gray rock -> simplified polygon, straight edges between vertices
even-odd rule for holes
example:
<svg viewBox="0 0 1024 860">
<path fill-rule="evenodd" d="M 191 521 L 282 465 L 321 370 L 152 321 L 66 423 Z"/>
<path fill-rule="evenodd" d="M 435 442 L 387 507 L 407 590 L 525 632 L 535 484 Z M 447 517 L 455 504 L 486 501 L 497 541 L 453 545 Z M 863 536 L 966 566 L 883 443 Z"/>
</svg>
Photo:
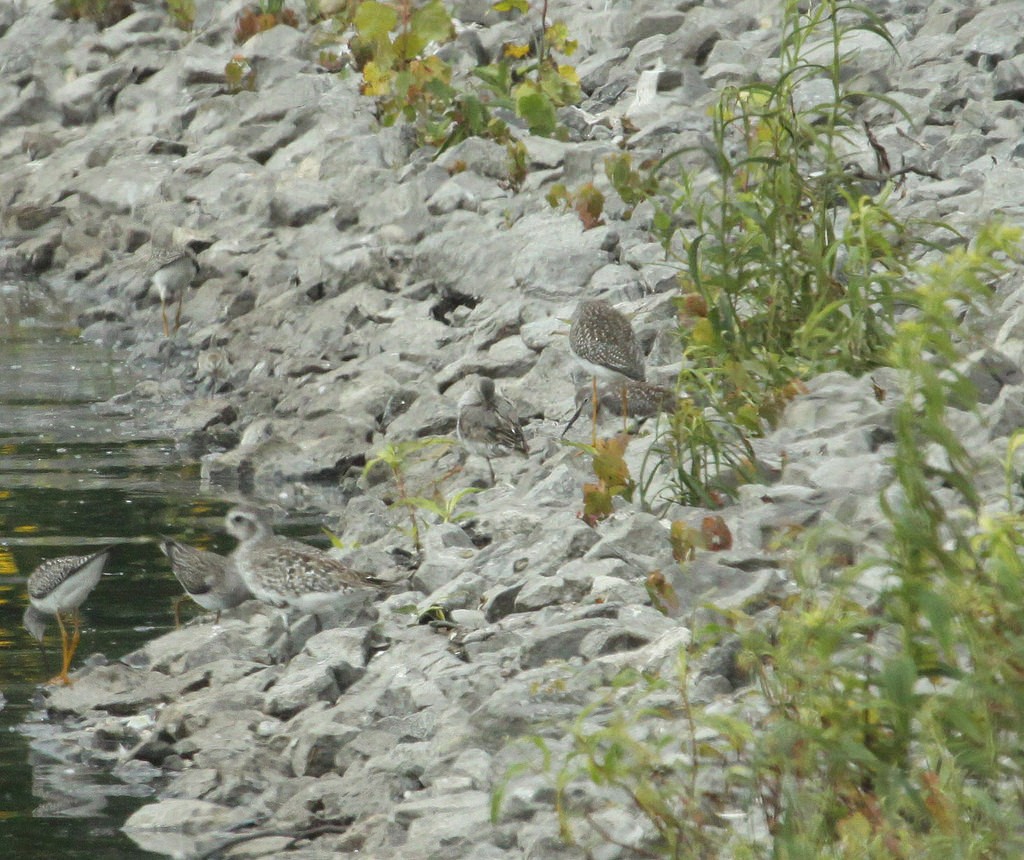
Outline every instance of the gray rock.
<svg viewBox="0 0 1024 860">
<path fill-rule="evenodd" d="M 970 62 L 980 63 L 982 59 L 991 64 L 990 68 L 994 68 L 996 61 L 1016 56 L 1024 43 L 1021 34 L 1024 29 L 1024 12 L 1018 4 L 1011 2 L 1003 2 L 981 10 L 957 32 L 958 47 Z"/>
<path fill-rule="evenodd" d="M 370 630 L 366 628 L 336 628 L 323 631 L 310 638 L 304 646 L 304 653 L 328 668 L 333 675 L 339 692 L 343 692 L 364 675 L 370 652 Z"/>
<path fill-rule="evenodd" d="M 75 125 L 95 121 L 102 112 L 106 111 L 118 92 L 132 81 L 133 70 L 125 64 L 116 63 L 102 69 L 83 75 L 68 83 L 55 92 L 54 97 L 62 113 L 66 125 Z"/>
<path fill-rule="evenodd" d="M 202 800 L 190 799 L 165 799 L 143 807 L 131 815 L 124 826 L 124 832 L 142 849 L 175 856 L 185 856 L 196 851 L 199 844 L 209 840 L 210 835 L 216 833 L 226 834 L 249 819 L 249 812 L 244 809 L 236 809 Z"/>
<path fill-rule="evenodd" d="M 266 712 L 272 716 L 288 718 L 317 700 L 334 701 L 340 693 L 335 675 L 330 666 L 326 665 L 324 660 L 318 659 L 307 654 L 300 654 L 291 661 L 287 669 L 277 680 L 267 693 Z"/>
</svg>

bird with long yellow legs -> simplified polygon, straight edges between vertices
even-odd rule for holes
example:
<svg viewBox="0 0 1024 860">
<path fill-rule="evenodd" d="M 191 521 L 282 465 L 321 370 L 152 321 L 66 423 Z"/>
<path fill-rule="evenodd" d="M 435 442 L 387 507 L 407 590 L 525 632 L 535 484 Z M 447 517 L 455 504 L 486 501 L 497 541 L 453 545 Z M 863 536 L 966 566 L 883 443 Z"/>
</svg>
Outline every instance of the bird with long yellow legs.
<svg viewBox="0 0 1024 860">
<path fill-rule="evenodd" d="M 577 361 L 592 377 L 592 442 L 596 446 L 596 423 L 599 406 L 598 377 L 614 385 L 619 393 L 622 406 L 624 429 L 628 412 L 628 383 L 645 381 L 646 374 L 643 352 L 628 319 L 604 300 L 581 300 L 572 316 L 569 334 L 569 349 Z"/>
<path fill-rule="evenodd" d="M 62 670 L 48 682 L 70 685 L 69 669 L 80 639 L 80 626 L 79 607 L 98 582 L 111 549 L 108 545 L 91 555 L 56 557 L 43 562 L 30 574 L 27 585 L 29 602 L 23 617 L 23 623 L 27 631 L 42 645 L 48 616 L 55 616 L 61 633 L 62 655 Z M 68 618 L 72 627 L 70 641 L 64 615 Z"/>
</svg>

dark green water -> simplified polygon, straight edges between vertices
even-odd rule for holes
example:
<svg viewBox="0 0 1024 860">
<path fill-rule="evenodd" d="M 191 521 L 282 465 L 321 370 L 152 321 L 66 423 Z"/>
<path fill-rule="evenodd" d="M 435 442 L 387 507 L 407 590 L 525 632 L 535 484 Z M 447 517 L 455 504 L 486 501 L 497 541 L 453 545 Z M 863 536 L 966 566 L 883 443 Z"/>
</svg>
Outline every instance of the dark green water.
<svg viewBox="0 0 1024 860">
<path fill-rule="evenodd" d="M 119 831 L 126 817 L 152 794 L 147 784 L 127 785 L 109 775 L 53 756 L 43 738 L 48 732 L 47 718 L 40 709 L 39 686 L 56 670 L 60 646 L 55 624 L 47 632 L 48 668 L 20 621 L 26 603 L 25 578 L 44 557 L 79 553 L 118 541 L 100 583 L 85 602 L 83 632 L 74 667 L 98 652 L 113 660 L 172 627 L 171 600 L 182 592 L 152 538 L 168 532 L 202 544 L 204 536 L 215 535 L 218 549 L 231 543 L 219 531 L 225 505 L 198 498 L 199 466 L 186 462 L 169 439 L 141 438 L 122 408 L 100 408 L 109 397 L 130 390 L 135 382 L 118 356 L 43 324 L 18 322 L 0 313 L 0 693 L 0 858 L 139 858 L 156 856 L 140 850 Z"/>
</svg>

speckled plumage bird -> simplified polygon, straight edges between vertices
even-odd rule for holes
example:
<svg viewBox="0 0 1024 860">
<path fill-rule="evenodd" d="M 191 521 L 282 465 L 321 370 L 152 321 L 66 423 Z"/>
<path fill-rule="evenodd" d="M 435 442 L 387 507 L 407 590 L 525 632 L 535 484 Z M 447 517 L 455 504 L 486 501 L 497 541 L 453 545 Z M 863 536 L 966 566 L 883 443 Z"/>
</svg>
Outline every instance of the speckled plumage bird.
<svg viewBox="0 0 1024 860">
<path fill-rule="evenodd" d="M 60 673 L 52 679 L 51 683 L 71 684 L 68 671 L 80 638 L 79 607 L 99 581 L 111 548 L 107 546 L 90 555 L 56 557 L 42 562 L 29 576 L 27 586 L 29 602 L 23 617 L 23 623 L 27 631 L 42 645 L 48 616 L 55 616 L 61 633 L 62 653 L 62 667 Z M 72 633 L 70 643 L 63 617 L 66 613 L 70 617 Z"/>
<path fill-rule="evenodd" d="M 252 594 L 240 575 L 232 558 L 196 548 L 164 536 L 160 542 L 160 549 L 168 557 L 172 571 L 188 596 L 205 609 L 217 612 L 215 623 L 219 623 L 221 611 L 232 608 L 251 598 Z M 175 624 L 179 623 L 178 612 L 179 603 L 175 602 Z"/>
<path fill-rule="evenodd" d="M 626 415 L 631 418 L 642 419 L 650 418 L 660 413 L 674 413 L 678 407 L 679 399 L 671 389 L 648 382 L 637 380 L 628 380 L 620 385 L 602 384 L 598 386 L 597 412 L 604 410 L 614 414 L 622 414 L 624 395 Z M 577 420 L 584 409 L 589 407 L 593 410 L 593 391 L 590 385 L 579 387 L 576 393 L 575 400 L 576 410 L 563 431 L 563 437 Z"/>
<path fill-rule="evenodd" d="M 487 377 L 482 377 L 461 396 L 459 401 L 456 431 L 458 438 L 469 452 L 483 457 L 487 460 L 492 483 L 496 480 L 490 458 L 516 452 L 526 455 L 529 451 L 515 407 L 510 400 L 496 391 L 494 381 Z"/>
<path fill-rule="evenodd" d="M 349 589 L 371 587 L 381 584 L 373 577 L 359 573 L 317 548 L 273 533 L 267 512 L 249 506 L 238 506 L 227 512 L 226 529 L 240 541 L 231 556 L 243 581 L 256 599 L 277 607 L 290 606 L 314 614 L 333 605 L 340 594 Z"/>
<path fill-rule="evenodd" d="M 177 301 L 174 328 L 175 332 L 180 326 L 184 295 L 198 273 L 198 263 L 194 254 L 189 248 L 179 250 L 169 250 L 154 251 L 151 257 L 148 272 L 150 282 L 160 298 L 163 329 L 166 338 L 170 333 L 166 309 L 169 303 Z"/>
<path fill-rule="evenodd" d="M 577 361 L 591 376 L 614 382 L 621 382 L 625 380 L 644 380 L 646 374 L 643 353 L 629 320 L 604 300 L 582 300 L 578 305 L 571 319 L 569 338 L 570 349 Z"/>
<path fill-rule="evenodd" d="M 619 387 L 621 399 L 625 402 L 624 385 L 630 381 L 644 381 L 646 374 L 643 352 L 628 319 L 604 300 L 581 300 L 572 316 L 569 334 L 570 349 L 577 362 L 592 376 L 592 422 L 596 425 L 598 401 L 597 381 L 599 377 Z M 596 444 L 596 427 L 593 432 Z"/>
</svg>

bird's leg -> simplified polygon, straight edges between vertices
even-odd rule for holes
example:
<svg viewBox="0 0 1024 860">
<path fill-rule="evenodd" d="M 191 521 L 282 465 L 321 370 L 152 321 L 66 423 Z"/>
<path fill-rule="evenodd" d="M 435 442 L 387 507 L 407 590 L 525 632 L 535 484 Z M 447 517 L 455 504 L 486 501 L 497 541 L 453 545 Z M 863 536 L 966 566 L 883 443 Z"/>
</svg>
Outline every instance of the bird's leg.
<svg viewBox="0 0 1024 860">
<path fill-rule="evenodd" d="M 80 626 L 81 622 L 78 608 L 76 607 L 72 612 L 72 622 L 73 630 L 72 639 L 68 661 L 68 667 L 70 667 L 70 663 L 77 650 L 80 640 Z"/>
<path fill-rule="evenodd" d="M 174 328 L 175 332 L 180 328 L 181 323 L 181 319 L 185 289 L 183 288 L 179 291 L 177 307 L 175 318 L 175 324 Z"/>
<path fill-rule="evenodd" d="M 592 375 L 592 446 L 596 448 L 597 438 L 597 434 L 596 425 L 598 413 L 598 398 L 597 377 Z"/>
<path fill-rule="evenodd" d="M 71 683 L 68 675 L 71 659 L 68 646 L 67 630 L 63 622 L 61 612 L 56 612 L 56 619 L 61 633 L 62 655 L 62 668 L 60 673 L 51 679 L 48 683 L 53 684 L 60 683 L 66 685 Z"/>
<path fill-rule="evenodd" d="M 624 382 L 621 389 L 622 416 L 623 420 L 623 433 L 628 435 L 628 390 L 626 385 Z"/>
<path fill-rule="evenodd" d="M 172 601 L 173 610 L 175 622 L 175 629 L 180 629 L 181 625 L 180 616 L 180 605 L 185 599 L 186 595 L 180 595 Z"/>
<path fill-rule="evenodd" d="M 164 298 L 161 298 L 161 309 L 164 337 L 169 337 L 170 331 L 166 311 L 166 303 Z"/>
<path fill-rule="evenodd" d="M 496 482 L 495 472 L 494 474 L 492 462 L 490 457 L 486 457 L 490 473 L 491 481 L 491 487 L 495 486 Z"/>
</svg>

